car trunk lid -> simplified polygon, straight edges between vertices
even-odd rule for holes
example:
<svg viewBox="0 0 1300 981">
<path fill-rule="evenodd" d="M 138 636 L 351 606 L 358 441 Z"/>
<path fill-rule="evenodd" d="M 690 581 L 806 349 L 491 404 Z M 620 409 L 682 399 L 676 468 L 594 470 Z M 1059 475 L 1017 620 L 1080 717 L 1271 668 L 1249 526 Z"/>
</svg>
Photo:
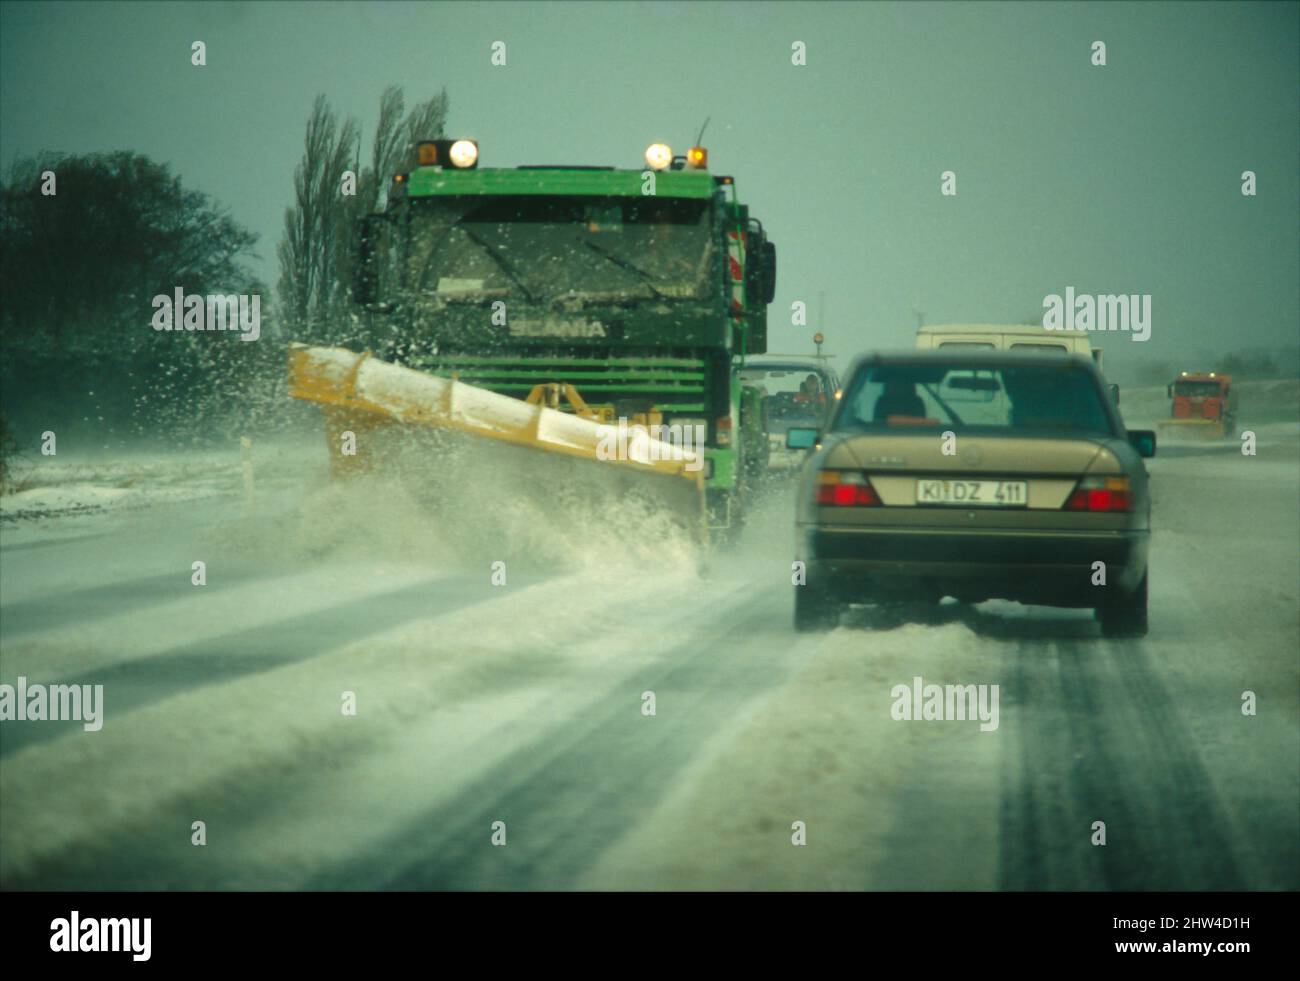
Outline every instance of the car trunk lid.
<svg viewBox="0 0 1300 981">
<path fill-rule="evenodd" d="M 943 434 L 931 431 L 924 434 L 861 434 L 848 437 L 830 449 L 823 468 L 864 471 L 885 507 L 917 507 L 919 481 L 984 482 L 985 494 L 1003 485 L 1024 483 L 1023 496 L 1017 488 L 1003 486 L 1011 505 L 981 503 L 968 508 L 991 514 L 976 521 L 997 523 L 996 513 L 1007 509 L 1059 511 L 1082 475 L 1091 472 L 1119 472 L 1119 462 L 1101 440 L 1082 437 L 1027 437 L 1023 435 Z M 924 507 L 925 512 L 964 510 L 965 504 L 947 503 Z"/>
</svg>

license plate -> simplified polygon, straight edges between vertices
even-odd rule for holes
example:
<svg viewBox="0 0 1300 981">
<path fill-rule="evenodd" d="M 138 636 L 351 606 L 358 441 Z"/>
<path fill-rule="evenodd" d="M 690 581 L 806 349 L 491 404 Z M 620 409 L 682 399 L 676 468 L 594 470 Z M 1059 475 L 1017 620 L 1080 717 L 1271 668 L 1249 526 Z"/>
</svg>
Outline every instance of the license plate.
<svg viewBox="0 0 1300 981">
<path fill-rule="evenodd" d="M 996 507 L 1025 506 L 1027 502 L 1027 483 L 1023 481 L 957 480 L 941 480 L 919 479 L 916 485 L 916 503 L 961 506 L 991 506 Z"/>
</svg>

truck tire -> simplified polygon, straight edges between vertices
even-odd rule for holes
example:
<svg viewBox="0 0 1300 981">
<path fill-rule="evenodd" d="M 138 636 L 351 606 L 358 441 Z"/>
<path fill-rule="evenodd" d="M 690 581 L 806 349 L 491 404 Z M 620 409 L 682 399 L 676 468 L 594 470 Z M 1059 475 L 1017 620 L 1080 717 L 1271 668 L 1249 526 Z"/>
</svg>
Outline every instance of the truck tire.
<svg viewBox="0 0 1300 981">
<path fill-rule="evenodd" d="M 1101 632 L 1104 637 L 1139 637 L 1146 636 L 1148 632 L 1148 585 L 1149 573 L 1148 571 L 1135 591 L 1098 607 L 1096 613 L 1101 625 Z"/>
<path fill-rule="evenodd" d="M 738 542 L 745 526 L 747 499 L 744 486 L 742 485 L 733 490 L 708 490 L 709 523 L 714 530 L 712 539 L 715 544 L 725 548 L 734 547 Z"/>
<path fill-rule="evenodd" d="M 811 584 L 794 587 L 794 630 L 801 633 L 830 631 L 838 626 L 840 609 L 838 604 L 828 595 L 825 590 Z"/>
</svg>

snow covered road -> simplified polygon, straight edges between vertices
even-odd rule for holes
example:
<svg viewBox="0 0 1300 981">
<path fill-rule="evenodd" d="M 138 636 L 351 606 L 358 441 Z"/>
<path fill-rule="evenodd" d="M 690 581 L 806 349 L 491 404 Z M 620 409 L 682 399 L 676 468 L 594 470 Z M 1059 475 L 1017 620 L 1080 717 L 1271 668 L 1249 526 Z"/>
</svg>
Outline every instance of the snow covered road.
<svg viewBox="0 0 1300 981">
<path fill-rule="evenodd" d="M 1262 427 L 1257 458 L 1208 446 L 1171 447 L 1150 463 L 1155 497 L 1150 636 L 1142 641 L 1102 641 L 1089 613 L 995 602 L 925 611 L 853 610 L 831 635 L 797 637 L 790 628 L 791 505 L 784 489 L 771 494 L 735 550 L 715 557 L 701 575 L 682 545 L 645 546 L 647 529 L 617 522 L 568 538 L 509 523 L 486 498 L 479 513 L 431 514 L 399 495 L 322 490 L 320 460 L 267 449 L 258 460 L 258 509 L 245 515 L 236 466 L 211 478 L 201 464 L 178 455 L 174 494 L 141 495 L 129 506 L 77 511 L 56 495 L 6 502 L 0 533 L 0 683 L 104 685 L 103 729 L 88 733 L 79 722 L 13 721 L 0 724 L 0 888 L 501 889 L 1294 889 L 1300 886 L 1300 431 L 1293 423 Z M 978 722 L 904 722 L 891 718 L 891 689 L 921 676 L 926 683 L 999 685 L 999 725 L 982 732 Z M 194 561 L 205 561 L 207 585 L 191 585 Z M 493 585 L 493 561 L 505 561 L 506 584 Z M 206 845 L 191 844 L 195 821 L 205 822 Z M 1242 714 L 1245 691 L 1255 693 L 1257 715 Z M 806 830 L 806 847 L 791 844 L 796 821 Z M 1105 823 L 1106 845 L 1093 845 L 1097 821 Z"/>
</svg>

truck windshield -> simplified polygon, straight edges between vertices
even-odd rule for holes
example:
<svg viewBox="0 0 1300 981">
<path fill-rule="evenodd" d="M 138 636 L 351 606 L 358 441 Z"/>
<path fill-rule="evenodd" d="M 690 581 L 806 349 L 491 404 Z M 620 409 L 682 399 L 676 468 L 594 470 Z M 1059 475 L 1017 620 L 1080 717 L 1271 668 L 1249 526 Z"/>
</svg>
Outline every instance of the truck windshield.
<svg viewBox="0 0 1300 981">
<path fill-rule="evenodd" d="M 446 300 L 476 300 L 517 295 L 531 302 L 657 300 L 703 297 L 717 290 L 714 279 L 715 246 L 709 219 L 709 201 L 696 199 L 541 196 L 477 196 L 413 200 L 407 283 L 419 292 Z"/>
<path fill-rule="evenodd" d="M 1197 381 L 1193 382 L 1177 382 L 1174 386 L 1175 396 L 1196 398 L 1217 397 L 1220 393 L 1220 385 L 1216 382 L 1208 382 Z"/>
<path fill-rule="evenodd" d="M 816 422 L 824 417 L 829 399 L 833 399 L 834 391 L 825 374 L 817 366 L 795 365 L 755 366 L 748 367 L 741 372 L 741 379 L 748 385 L 762 388 L 767 395 L 769 421 L 776 423 Z"/>
<path fill-rule="evenodd" d="M 900 432 L 923 427 L 941 427 L 945 429 L 1025 432 L 1111 434 L 1112 425 L 1092 376 L 1083 370 L 1062 366 L 994 366 L 968 367 L 956 362 L 950 365 L 882 364 L 864 366 L 849 383 L 834 429 Z"/>
</svg>

